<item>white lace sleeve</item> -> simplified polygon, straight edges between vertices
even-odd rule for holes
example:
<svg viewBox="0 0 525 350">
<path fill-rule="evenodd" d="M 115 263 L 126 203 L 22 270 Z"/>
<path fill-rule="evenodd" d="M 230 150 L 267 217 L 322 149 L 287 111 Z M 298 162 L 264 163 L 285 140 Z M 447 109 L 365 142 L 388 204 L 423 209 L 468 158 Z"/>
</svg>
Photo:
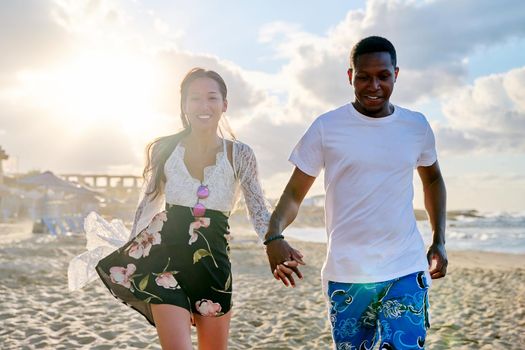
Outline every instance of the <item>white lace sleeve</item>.
<svg viewBox="0 0 525 350">
<path fill-rule="evenodd" d="M 131 232 L 125 227 L 121 220 L 113 220 L 109 222 L 95 212 L 90 213 L 84 221 L 84 228 L 87 241 L 86 246 L 86 251 L 71 260 L 68 267 L 68 285 L 70 291 L 78 290 L 97 278 L 97 274 L 95 268 L 99 261 L 127 243 L 146 227 L 157 213 L 164 210 L 165 204 L 164 190 L 155 198 L 151 195 L 147 195 L 153 187 L 153 181 L 146 180 L 144 184 L 139 199 L 139 204 L 137 208 L 133 225 Z M 154 180 L 154 175 L 149 178 Z"/>
<path fill-rule="evenodd" d="M 239 180 L 251 221 L 258 236 L 262 242 L 267 231 L 270 218 L 270 211 L 271 207 L 265 198 L 263 192 L 259 179 L 256 159 L 253 150 L 247 145 L 240 142 L 235 142 L 233 146 L 233 162 L 236 175 Z"/>
<path fill-rule="evenodd" d="M 130 232 L 125 226 L 121 220 L 115 219 L 109 222 L 95 212 L 91 212 L 84 220 L 84 227 L 86 238 L 86 251 L 75 257 L 69 262 L 68 271 L 68 285 L 70 291 L 78 290 L 97 278 L 97 274 L 95 268 L 99 261 L 126 243 L 130 238 Z"/>
<path fill-rule="evenodd" d="M 163 185 L 160 192 L 155 198 L 151 193 L 154 187 L 154 180 L 155 176 L 153 173 L 145 182 L 142 188 L 141 194 L 139 198 L 139 202 L 131 231 L 130 239 L 136 236 L 140 232 L 148 226 L 154 216 L 165 209 L 165 198 L 164 187 Z"/>
</svg>

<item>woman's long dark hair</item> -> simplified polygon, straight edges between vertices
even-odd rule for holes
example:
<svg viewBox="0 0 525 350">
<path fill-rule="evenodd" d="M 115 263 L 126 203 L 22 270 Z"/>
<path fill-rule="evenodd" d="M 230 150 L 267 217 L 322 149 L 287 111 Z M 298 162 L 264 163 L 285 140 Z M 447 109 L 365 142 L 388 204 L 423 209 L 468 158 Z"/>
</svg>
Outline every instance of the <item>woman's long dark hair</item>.
<svg viewBox="0 0 525 350">
<path fill-rule="evenodd" d="M 155 177 L 150 179 L 154 183 L 154 187 L 146 189 L 146 194 L 149 195 L 153 194 L 153 199 L 161 193 L 161 189 L 166 180 L 164 170 L 164 166 L 167 160 L 174 150 L 177 144 L 187 135 L 191 132 L 191 127 L 188 119 L 184 112 L 184 104 L 186 100 L 189 85 L 195 80 L 199 78 L 208 78 L 212 79 L 218 83 L 220 92 L 225 101 L 227 97 L 227 88 L 225 82 L 219 74 L 211 70 L 207 70 L 197 67 L 190 70 L 183 79 L 180 86 L 180 116 L 183 128 L 180 132 L 170 135 L 158 138 L 146 146 L 146 164 L 142 174 L 145 181 L 151 176 Z"/>
</svg>

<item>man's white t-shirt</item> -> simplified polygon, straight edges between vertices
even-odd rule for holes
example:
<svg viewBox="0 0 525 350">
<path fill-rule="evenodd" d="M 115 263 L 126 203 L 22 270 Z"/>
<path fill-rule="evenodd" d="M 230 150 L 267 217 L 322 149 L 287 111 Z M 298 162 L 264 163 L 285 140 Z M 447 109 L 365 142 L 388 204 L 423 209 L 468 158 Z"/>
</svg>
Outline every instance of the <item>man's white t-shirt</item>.
<svg viewBox="0 0 525 350">
<path fill-rule="evenodd" d="M 381 118 L 372 118 L 359 113 L 350 103 L 317 117 L 290 155 L 290 161 L 306 174 L 316 177 L 325 168 L 324 184 L 326 193 L 325 213 L 328 242 L 326 259 L 322 271 L 323 280 L 351 283 L 365 283 L 385 281 L 419 271 L 428 271 L 428 264 L 423 240 L 417 228 L 413 208 L 413 170 L 420 166 L 430 166 L 437 160 L 434 135 L 425 117 L 419 113 L 396 106 L 392 115 Z"/>
</svg>

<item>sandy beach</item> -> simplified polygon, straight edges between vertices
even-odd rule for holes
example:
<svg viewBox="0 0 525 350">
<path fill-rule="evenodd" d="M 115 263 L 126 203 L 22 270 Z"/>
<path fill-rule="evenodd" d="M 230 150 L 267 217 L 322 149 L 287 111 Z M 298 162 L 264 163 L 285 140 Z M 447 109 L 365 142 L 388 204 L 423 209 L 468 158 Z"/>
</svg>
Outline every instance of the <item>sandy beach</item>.
<svg viewBox="0 0 525 350">
<path fill-rule="evenodd" d="M 52 237 L 44 235 L 8 235 L 11 231 L 22 229 L 17 227 L 2 227 L 0 234 L 10 238 L 0 243 L 0 274 L 2 282 L 0 286 L 0 349 L 159 349 L 155 331 L 140 315 L 117 302 L 98 281 L 77 292 L 68 293 L 66 273 L 69 259 L 84 251 L 85 240 L 81 237 Z M 522 349 L 525 345 L 525 255 L 469 252 L 449 252 L 449 274 L 445 279 L 434 282 L 430 293 L 432 324 L 427 340 L 427 349 Z M 296 289 L 286 288 L 273 279 L 268 268 L 264 251 L 253 235 L 236 234 L 232 242 L 232 259 L 234 275 L 234 314 L 231 327 L 230 349 L 330 349 L 331 340 L 324 298 L 321 292 L 319 272 L 325 253 L 325 245 L 318 243 L 294 242 L 295 246 L 303 251 L 308 265 L 302 269 L 305 276 Z"/>
</svg>

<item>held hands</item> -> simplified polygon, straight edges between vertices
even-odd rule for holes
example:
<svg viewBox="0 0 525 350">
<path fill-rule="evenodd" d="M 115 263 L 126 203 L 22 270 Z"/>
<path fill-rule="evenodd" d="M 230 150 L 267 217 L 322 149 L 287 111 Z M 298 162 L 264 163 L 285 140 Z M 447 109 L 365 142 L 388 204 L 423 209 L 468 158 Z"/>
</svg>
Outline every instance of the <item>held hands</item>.
<svg viewBox="0 0 525 350">
<path fill-rule="evenodd" d="M 432 279 L 437 279 L 441 278 L 445 276 L 447 271 L 448 261 L 444 243 L 433 243 L 429 248 L 427 253 L 427 257 L 429 265 L 429 272 Z"/>
<path fill-rule="evenodd" d="M 305 265 L 302 259 L 303 255 L 297 250 L 293 248 L 283 239 L 270 241 L 266 247 L 266 251 L 268 258 L 271 270 L 276 280 L 281 280 L 285 286 L 290 286 L 295 287 L 295 281 L 293 276 L 294 272 L 300 279 L 304 278 L 298 268 L 299 265 Z"/>
</svg>

